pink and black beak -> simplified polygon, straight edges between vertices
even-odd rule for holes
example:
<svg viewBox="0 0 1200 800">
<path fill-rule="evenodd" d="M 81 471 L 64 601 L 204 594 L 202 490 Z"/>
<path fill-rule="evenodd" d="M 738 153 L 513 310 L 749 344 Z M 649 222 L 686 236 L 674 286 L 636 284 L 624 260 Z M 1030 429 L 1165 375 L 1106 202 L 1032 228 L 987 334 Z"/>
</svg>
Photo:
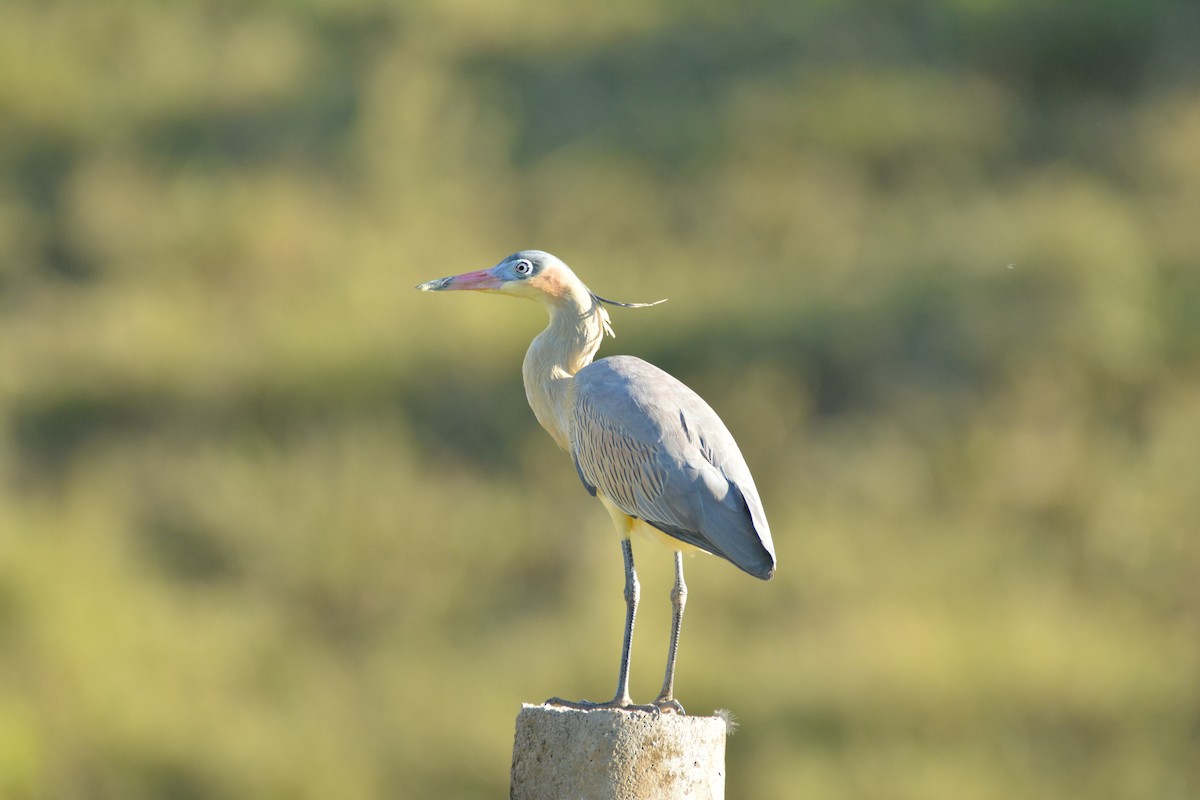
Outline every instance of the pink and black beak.
<svg viewBox="0 0 1200 800">
<path fill-rule="evenodd" d="M 438 291 L 461 290 L 495 291 L 500 289 L 505 281 L 497 276 L 494 269 L 471 272 L 432 280 L 415 287 L 421 291 Z"/>
</svg>

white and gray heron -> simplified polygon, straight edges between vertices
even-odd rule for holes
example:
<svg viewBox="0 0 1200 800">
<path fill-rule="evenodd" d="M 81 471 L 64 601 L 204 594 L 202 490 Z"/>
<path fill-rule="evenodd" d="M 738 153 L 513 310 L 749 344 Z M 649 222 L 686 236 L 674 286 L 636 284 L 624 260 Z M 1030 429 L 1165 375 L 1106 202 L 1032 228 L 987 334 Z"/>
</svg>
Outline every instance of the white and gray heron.
<svg viewBox="0 0 1200 800">
<path fill-rule="evenodd" d="M 611 702 L 551 700 L 547 703 L 586 709 L 603 708 L 684 713 L 674 695 L 674 670 L 687 591 L 683 573 L 683 553 L 700 551 L 719 556 L 757 579 L 768 580 L 775 574 L 776 558 L 767 519 L 750 471 L 732 435 L 712 408 L 682 382 L 642 359 L 621 355 L 592 361 L 605 334 L 613 335 L 604 303 L 627 307 L 654 305 L 617 303 L 597 296 L 559 258 L 542 251 L 524 249 L 489 269 L 433 280 L 416 287 L 423 291 L 469 290 L 505 294 L 537 301 L 549 312 L 549 326 L 533 340 L 522 365 L 527 399 L 539 423 L 573 460 L 582 483 L 607 509 L 619 533 L 624 560 L 626 616 L 617 690 Z M 651 705 L 634 705 L 628 687 L 632 635 L 640 591 L 629 537 L 636 532 L 661 541 L 674 551 L 675 581 L 671 593 L 673 615 L 665 677 L 660 694 Z"/>
</svg>

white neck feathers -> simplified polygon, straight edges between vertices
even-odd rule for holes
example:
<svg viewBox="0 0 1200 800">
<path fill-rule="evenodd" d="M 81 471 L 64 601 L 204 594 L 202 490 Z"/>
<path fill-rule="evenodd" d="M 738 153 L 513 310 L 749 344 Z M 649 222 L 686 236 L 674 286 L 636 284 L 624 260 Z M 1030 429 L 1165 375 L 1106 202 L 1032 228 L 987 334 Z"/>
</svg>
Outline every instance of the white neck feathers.
<svg viewBox="0 0 1200 800">
<path fill-rule="evenodd" d="M 581 282 L 578 287 L 546 304 L 550 319 L 548 327 L 534 339 L 524 359 L 522 373 L 528 401 L 539 422 L 564 451 L 569 452 L 574 391 L 573 376 L 592 361 L 606 333 L 613 335 L 607 313 Z"/>
</svg>

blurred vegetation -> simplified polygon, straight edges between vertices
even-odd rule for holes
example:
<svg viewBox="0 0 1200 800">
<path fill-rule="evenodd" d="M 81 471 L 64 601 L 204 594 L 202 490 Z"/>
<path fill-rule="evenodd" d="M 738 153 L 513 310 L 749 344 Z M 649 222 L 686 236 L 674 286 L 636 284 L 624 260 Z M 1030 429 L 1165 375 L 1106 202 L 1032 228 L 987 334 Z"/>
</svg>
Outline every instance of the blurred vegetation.
<svg viewBox="0 0 1200 800">
<path fill-rule="evenodd" d="M 490 265 L 521 246 L 553 250 L 605 296 L 673 302 L 652 311 L 617 311 L 606 353 L 635 352 L 668 368 L 707 396 L 739 438 L 768 508 L 781 560 L 777 580 L 762 585 L 711 559 L 693 559 L 678 691 L 692 713 L 729 706 L 743 722 L 729 749 L 730 798 L 1192 798 L 1200 796 L 1200 537 L 1200 12 L 1188 0 L 827 2 L 535 4 L 526 0 L 190 2 L 11 0 L 0 24 L 0 795 L 9 799 L 503 797 L 517 704 L 553 695 L 607 697 L 615 677 L 622 614 L 620 557 L 607 520 L 525 406 L 518 365 L 543 316 L 535 307 L 486 297 L 417 295 L 416 282 Z M 652 697 L 665 657 L 670 555 L 639 547 L 645 600 L 634 655 L 634 696 Z"/>
</svg>

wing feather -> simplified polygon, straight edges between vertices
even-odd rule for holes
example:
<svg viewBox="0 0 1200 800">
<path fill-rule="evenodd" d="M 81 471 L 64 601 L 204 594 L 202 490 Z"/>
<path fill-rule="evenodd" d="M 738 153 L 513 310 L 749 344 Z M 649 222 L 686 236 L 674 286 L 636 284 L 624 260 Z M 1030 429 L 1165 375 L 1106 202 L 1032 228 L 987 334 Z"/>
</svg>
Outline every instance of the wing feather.
<svg viewBox="0 0 1200 800">
<path fill-rule="evenodd" d="M 615 356 L 592 363 L 577 373 L 571 448 L 580 478 L 591 493 L 600 492 L 627 514 L 647 522 L 671 536 L 727 559 L 752 575 L 766 579 L 774 573 L 775 555 L 771 535 L 754 482 L 734 439 L 716 413 L 696 393 L 661 369 L 633 356 Z"/>
</svg>

